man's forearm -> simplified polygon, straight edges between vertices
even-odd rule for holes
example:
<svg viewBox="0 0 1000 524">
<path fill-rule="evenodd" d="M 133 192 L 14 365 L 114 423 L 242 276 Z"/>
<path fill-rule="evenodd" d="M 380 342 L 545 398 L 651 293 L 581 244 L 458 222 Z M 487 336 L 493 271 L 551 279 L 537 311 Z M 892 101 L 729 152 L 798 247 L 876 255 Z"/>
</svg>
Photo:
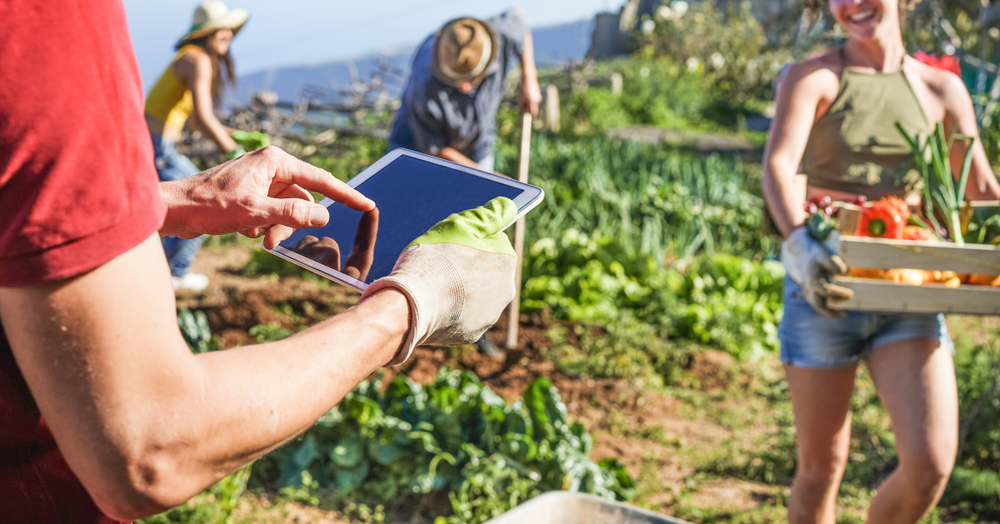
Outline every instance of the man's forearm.
<svg viewBox="0 0 1000 524">
<path fill-rule="evenodd" d="M 440 158 L 464 165 L 471 167 L 478 168 L 479 166 L 477 162 L 455 149 L 450 147 L 444 147 L 439 150 L 438 154 L 434 155 Z"/>
<path fill-rule="evenodd" d="M 190 205 L 190 200 L 184 197 L 183 185 L 176 181 L 159 182 L 159 193 L 167 208 L 167 214 L 159 232 L 160 236 L 174 236 L 185 229 L 184 224 L 184 217 L 185 213 L 194 211 L 194 207 Z"/>
<path fill-rule="evenodd" d="M 210 392 L 211 408 L 195 415 L 207 424 L 202 428 L 203 436 L 218 435 L 219 437 L 204 440 L 195 456 L 202 455 L 196 464 L 205 473 L 209 471 L 229 472 L 291 439 L 309 427 L 365 378 L 391 360 L 401 346 L 409 325 L 409 305 L 401 293 L 389 290 L 377 294 L 344 312 L 293 336 L 277 342 L 200 355 L 196 357 L 201 368 L 201 391 Z M 217 479 L 216 475 L 192 480 L 194 485 L 209 484 Z M 186 468 L 182 467 L 176 473 L 182 476 Z"/>
<path fill-rule="evenodd" d="M 283 341 L 193 356 L 181 337 L 175 321 L 175 303 L 162 250 L 155 236 L 94 271 L 68 281 L 30 289 L 0 289 L 0 309 L 4 327 L 22 372 L 67 461 L 101 508 L 119 518 L 136 518 L 154 513 L 186 500 L 248 460 L 280 445 L 304 430 L 374 370 L 390 361 L 401 345 L 409 324 L 409 305 L 402 294 L 387 290 L 312 328 Z"/>
<path fill-rule="evenodd" d="M 534 57 L 532 36 L 529 30 L 525 37 L 523 48 L 523 54 L 518 57 L 522 67 L 524 82 L 538 83 L 537 69 Z"/>
</svg>

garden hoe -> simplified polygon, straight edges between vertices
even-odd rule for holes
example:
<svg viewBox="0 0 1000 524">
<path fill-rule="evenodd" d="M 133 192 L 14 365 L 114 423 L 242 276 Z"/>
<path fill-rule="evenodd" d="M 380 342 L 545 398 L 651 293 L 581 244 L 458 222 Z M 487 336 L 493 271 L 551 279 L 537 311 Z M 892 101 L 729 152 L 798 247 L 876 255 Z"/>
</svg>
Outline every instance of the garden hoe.
<svg viewBox="0 0 1000 524">
<path fill-rule="evenodd" d="M 511 350 L 517 348 L 518 344 L 519 309 L 525 228 L 524 218 L 522 217 L 515 223 L 514 238 L 514 247 L 517 258 L 517 263 L 515 277 L 515 296 L 508 309 L 508 321 L 505 348 Z M 519 148 L 518 165 L 518 181 L 528 183 L 528 173 L 530 150 L 530 144 L 532 124 L 532 117 L 531 113 L 524 113 L 522 123 L 522 134 Z"/>
</svg>

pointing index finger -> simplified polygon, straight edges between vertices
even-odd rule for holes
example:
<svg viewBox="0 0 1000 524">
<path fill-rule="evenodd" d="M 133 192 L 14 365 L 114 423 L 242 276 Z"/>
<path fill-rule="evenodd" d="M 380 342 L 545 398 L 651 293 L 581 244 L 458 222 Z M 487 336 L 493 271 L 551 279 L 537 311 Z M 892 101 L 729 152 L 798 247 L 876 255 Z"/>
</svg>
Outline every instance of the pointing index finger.
<svg viewBox="0 0 1000 524">
<path fill-rule="evenodd" d="M 375 203 L 328 172 L 289 155 L 285 154 L 276 168 L 273 182 L 278 181 L 296 185 L 309 191 L 317 192 L 352 209 L 363 212 L 369 211 L 375 207 Z"/>
</svg>

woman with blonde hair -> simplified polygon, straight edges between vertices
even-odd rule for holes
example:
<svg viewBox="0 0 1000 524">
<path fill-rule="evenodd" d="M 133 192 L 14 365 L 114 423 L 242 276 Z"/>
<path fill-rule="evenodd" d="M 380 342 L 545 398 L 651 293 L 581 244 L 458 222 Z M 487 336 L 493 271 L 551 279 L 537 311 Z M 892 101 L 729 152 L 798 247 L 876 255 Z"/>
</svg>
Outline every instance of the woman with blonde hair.
<svg viewBox="0 0 1000 524">
<path fill-rule="evenodd" d="M 792 524 L 811 522 L 834 524 L 837 491 L 849 456 L 852 393 L 858 364 L 864 360 L 893 427 L 899 467 L 880 485 L 868 509 L 868 523 L 915 523 L 938 502 L 954 464 L 958 441 L 958 405 L 950 339 L 942 315 L 848 313 L 830 310 L 825 301 L 845 292 L 830 283 L 830 275 L 846 271 L 843 261 L 807 235 L 803 197 L 793 182 L 800 166 L 808 178 L 808 196 L 850 201 L 860 194 L 871 199 L 904 195 L 913 188 L 911 150 L 895 127 L 897 121 L 911 134 L 927 135 L 941 122 L 947 134 L 959 133 L 976 138 L 967 195 L 971 199 L 999 199 L 1000 189 L 978 137 L 977 124 L 970 96 L 958 75 L 933 68 L 907 55 L 901 35 L 901 17 L 906 8 L 895 0 L 830 0 L 828 9 L 848 38 L 841 47 L 792 65 L 778 93 L 777 109 L 765 153 L 763 186 L 770 210 L 785 238 L 781 257 L 790 277 L 786 279 L 784 315 L 779 330 L 781 352 L 794 408 L 798 461 L 789 504 L 789 520 Z M 967 147 L 956 141 L 949 161 L 959 171 Z"/>
<path fill-rule="evenodd" d="M 173 149 L 186 123 L 209 138 L 232 159 L 245 152 L 230 136 L 230 130 L 221 124 L 214 114 L 214 107 L 221 102 L 226 84 L 235 85 L 234 65 L 229 50 L 231 41 L 248 19 L 250 13 L 245 9 L 229 9 L 222 1 L 210 0 L 202 3 L 195 11 L 191 27 L 176 45 L 177 52 L 171 63 L 151 89 L 145 102 L 145 118 L 152 138 L 156 168 L 161 181 L 181 180 L 201 171 L 187 158 Z M 165 237 L 163 243 L 170 267 L 174 289 L 202 290 L 208 285 L 207 276 L 189 272 L 189 267 L 202 242 L 204 237 L 188 239 Z"/>
</svg>

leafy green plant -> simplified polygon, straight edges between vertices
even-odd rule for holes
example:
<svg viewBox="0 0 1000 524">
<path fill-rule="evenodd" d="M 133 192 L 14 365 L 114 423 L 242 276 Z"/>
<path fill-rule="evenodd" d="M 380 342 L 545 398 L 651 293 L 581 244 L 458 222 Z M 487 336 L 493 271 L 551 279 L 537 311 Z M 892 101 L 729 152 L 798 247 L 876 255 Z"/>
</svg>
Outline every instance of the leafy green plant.
<svg viewBox="0 0 1000 524">
<path fill-rule="evenodd" d="M 522 294 L 522 307 L 527 310 L 548 310 L 557 318 L 579 321 L 605 322 L 627 311 L 640 321 L 658 327 L 660 336 L 714 345 L 742 358 L 756 358 L 777 347 L 777 326 L 780 316 L 784 273 L 780 263 L 771 261 L 759 262 L 729 255 L 717 254 L 712 257 L 699 257 L 686 264 L 660 269 L 650 256 L 630 253 L 618 240 L 598 233 L 587 235 L 576 230 L 568 230 L 558 240 L 547 238 L 535 242 L 528 251 L 524 266 L 525 281 Z"/>
<path fill-rule="evenodd" d="M 626 310 L 620 312 L 619 318 L 609 319 L 601 326 L 586 324 L 578 324 L 572 327 L 556 326 L 550 330 L 548 335 L 554 345 L 543 353 L 546 359 L 555 363 L 564 371 L 575 376 L 629 379 L 634 385 L 656 387 L 676 380 L 684 367 L 688 365 L 696 348 L 669 342 L 659 334 L 656 326 L 638 321 Z M 571 335 L 577 340 L 570 340 Z"/>
<path fill-rule="evenodd" d="M 222 349 L 221 344 L 218 338 L 213 336 L 210 329 L 207 317 L 203 311 L 199 310 L 190 310 L 185 308 L 178 311 L 177 315 L 177 319 L 183 338 L 193 353 L 203 353 Z"/>
<path fill-rule="evenodd" d="M 997 385 L 1000 381 L 1000 346 L 996 343 L 975 345 L 959 343 L 956 336 L 956 353 L 954 358 L 960 405 L 960 416 L 963 422 L 961 435 L 965 438 L 959 451 L 957 463 L 965 468 L 995 471 L 1000 470 L 1000 392 Z"/>
<path fill-rule="evenodd" d="M 141 524 L 234 524 L 234 518 L 233 513 L 246 488 L 252 465 L 248 464 L 239 470 L 221 480 L 203 492 L 196 498 L 160 514 L 137 521 Z"/>
<path fill-rule="evenodd" d="M 708 102 L 701 72 L 690 72 L 682 65 L 669 60 L 636 59 L 610 62 L 600 74 L 609 75 L 613 72 L 622 75 L 623 81 L 622 93 L 616 95 L 607 87 L 592 87 L 584 91 L 567 94 L 560 110 L 562 135 L 566 137 L 606 132 L 609 128 L 643 125 L 679 130 L 706 128 L 703 113 Z"/>
<path fill-rule="evenodd" d="M 258 343 L 267 343 L 283 339 L 293 335 L 292 331 L 283 327 L 276 323 L 271 323 L 264 325 L 258 325 L 251 328 L 247 333 L 256 339 Z"/>
<path fill-rule="evenodd" d="M 569 489 L 624 500 L 631 496 L 632 482 L 622 465 L 612 462 L 597 464 L 588 459 L 592 440 L 580 423 L 569 423 L 559 394 L 547 379 L 538 379 L 527 388 L 522 401 L 509 405 L 470 373 L 442 369 L 431 385 L 421 386 L 404 377 L 397 377 L 383 390 L 379 379 L 363 382 L 299 440 L 259 460 L 254 469 L 254 481 L 265 486 L 287 487 L 315 481 L 318 486 L 333 489 L 341 496 L 370 505 L 392 502 L 396 504 L 432 493 L 447 493 L 453 514 L 446 521 L 481 523 L 542 492 L 557 489 Z"/>
<path fill-rule="evenodd" d="M 635 32 L 633 42 L 637 57 L 666 57 L 683 64 L 692 71 L 699 71 L 706 76 L 705 90 L 719 99 L 728 99 L 736 103 L 771 97 L 771 83 L 784 64 L 792 60 L 791 47 L 769 46 L 764 30 L 753 13 L 751 3 L 746 1 L 728 1 L 730 2 L 666 3 L 652 17 L 640 23 L 648 29 Z"/>
<path fill-rule="evenodd" d="M 575 141 L 539 135 L 532 140 L 530 181 L 546 190 L 546 199 L 542 206 L 527 216 L 526 231 L 534 238 L 559 238 L 565 230 L 596 231 L 617 238 L 626 253 L 636 252 L 651 255 L 656 265 L 662 265 L 667 258 L 685 258 L 700 252 L 725 252 L 759 260 L 776 251 L 776 241 L 761 228 L 763 201 L 759 195 L 756 174 L 745 166 L 739 156 L 714 154 L 703 156 L 625 141 L 594 137 Z M 497 167 L 500 172 L 513 172 L 517 156 L 516 145 L 504 142 L 497 148 Z"/>
<path fill-rule="evenodd" d="M 995 521 L 1000 519 L 1000 475 L 995 471 L 977 471 L 956 467 L 952 474 L 939 506 L 948 508 L 951 514 L 967 516 L 970 521 Z"/>
</svg>

